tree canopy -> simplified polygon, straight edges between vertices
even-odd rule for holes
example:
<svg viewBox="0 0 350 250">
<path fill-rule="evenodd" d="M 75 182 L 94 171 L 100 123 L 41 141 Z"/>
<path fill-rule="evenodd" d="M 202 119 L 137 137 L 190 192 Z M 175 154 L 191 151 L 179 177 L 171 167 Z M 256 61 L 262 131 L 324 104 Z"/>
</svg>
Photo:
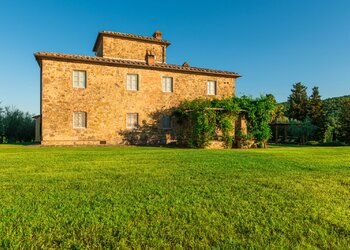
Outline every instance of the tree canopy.
<svg viewBox="0 0 350 250">
<path fill-rule="evenodd" d="M 350 100 L 344 100 L 341 113 L 340 120 L 341 136 L 342 140 L 348 143 L 350 143 Z"/>
<path fill-rule="evenodd" d="M 312 137 L 313 137 L 314 140 L 319 140 L 317 141 L 323 140 L 325 131 L 325 114 L 323 106 L 323 101 L 322 103 L 321 97 L 319 93 L 318 87 L 314 87 L 312 90 L 312 93 L 309 99 L 308 106 L 308 115 L 311 121 L 312 125 L 316 126 L 315 127 L 315 131 Z"/>
<path fill-rule="evenodd" d="M 35 122 L 30 114 L 23 112 L 18 109 L 11 107 L 0 107 L 0 143 L 8 142 L 13 143 L 30 142 L 34 141 L 35 135 Z"/>
<path fill-rule="evenodd" d="M 293 88 L 291 89 L 291 93 L 292 92 L 288 98 L 288 109 L 287 113 L 289 118 L 301 121 L 305 120 L 307 116 L 308 111 L 307 108 L 308 104 L 307 87 L 300 82 L 293 84 Z"/>
</svg>

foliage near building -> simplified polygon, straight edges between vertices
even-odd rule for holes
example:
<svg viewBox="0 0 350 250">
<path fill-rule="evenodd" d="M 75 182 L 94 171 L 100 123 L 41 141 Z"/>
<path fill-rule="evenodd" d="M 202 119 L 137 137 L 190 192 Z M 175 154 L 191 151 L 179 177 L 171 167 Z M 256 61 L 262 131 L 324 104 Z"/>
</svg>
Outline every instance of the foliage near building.
<svg viewBox="0 0 350 250">
<path fill-rule="evenodd" d="M 7 107 L 0 107 L 0 143 L 14 143 L 33 142 L 35 135 L 35 123 L 31 116 L 28 112 L 26 113 L 19 110 L 15 108 Z"/>
<path fill-rule="evenodd" d="M 271 135 L 271 131 L 269 125 L 275 112 L 275 101 L 272 95 L 267 95 L 254 99 L 250 97 L 244 96 L 240 98 L 236 97 L 224 99 L 196 99 L 192 101 L 184 101 L 175 109 L 174 113 L 178 118 L 179 122 L 190 128 L 187 142 L 189 146 L 196 147 L 204 147 L 208 145 L 209 141 L 214 139 L 219 134 L 216 132 L 220 131 L 222 140 L 225 141 L 227 147 L 231 147 L 237 141 L 237 134 L 240 139 L 247 140 L 253 139 L 259 147 L 266 147 L 267 141 Z M 243 116 L 247 123 L 248 134 L 241 133 L 241 131 L 235 131 L 234 121 L 241 118 Z"/>
</svg>

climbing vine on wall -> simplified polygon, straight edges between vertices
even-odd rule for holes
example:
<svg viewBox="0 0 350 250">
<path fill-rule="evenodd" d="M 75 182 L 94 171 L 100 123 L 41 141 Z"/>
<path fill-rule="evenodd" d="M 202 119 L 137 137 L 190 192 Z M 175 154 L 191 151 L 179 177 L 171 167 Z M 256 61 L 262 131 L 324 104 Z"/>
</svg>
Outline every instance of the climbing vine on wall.
<svg viewBox="0 0 350 250">
<path fill-rule="evenodd" d="M 209 140 L 212 139 L 215 133 L 216 125 L 216 115 L 214 110 L 210 109 L 212 104 L 210 100 L 202 99 L 196 99 L 192 101 L 185 101 L 175 110 L 174 114 L 183 122 L 185 122 L 185 126 L 192 128 L 189 132 L 188 144 L 192 147 L 202 147 L 206 146 Z"/>
<path fill-rule="evenodd" d="M 267 142 L 271 135 L 271 130 L 269 124 L 272 120 L 277 108 L 275 100 L 272 95 L 267 95 L 265 96 L 261 96 L 258 98 L 254 99 L 250 97 L 244 96 L 239 98 L 240 106 L 242 110 L 241 114 L 242 113 L 245 117 L 247 121 L 247 125 L 248 133 L 257 143 L 259 147 L 266 147 Z"/>
<path fill-rule="evenodd" d="M 214 139 L 217 135 L 217 131 L 220 131 L 220 139 L 224 141 L 227 147 L 231 147 L 234 142 L 235 127 L 234 122 L 240 115 L 244 115 L 247 123 L 249 138 L 253 138 L 258 143 L 265 145 L 271 134 L 269 125 L 275 106 L 275 102 L 273 96 L 262 96 L 255 99 L 245 96 L 240 98 L 236 97 L 223 99 L 197 99 L 190 101 L 184 101 L 175 109 L 174 113 L 178 118 L 189 130 L 187 143 L 192 147 L 204 147 L 208 145 L 209 141 Z"/>
</svg>

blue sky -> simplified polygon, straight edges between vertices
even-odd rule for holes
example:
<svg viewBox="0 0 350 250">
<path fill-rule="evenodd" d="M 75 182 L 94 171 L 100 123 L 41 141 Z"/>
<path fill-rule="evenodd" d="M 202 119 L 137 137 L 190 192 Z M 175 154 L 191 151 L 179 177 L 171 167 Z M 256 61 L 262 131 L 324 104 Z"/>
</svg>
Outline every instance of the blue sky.
<svg viewBox="0 0 350 250">
<path fill-rule="evenodd" d="M 332 0 L 288 0 L 194 1 L 118 1 L 68 0 L 14 1 L 2 1 L 0 11 L 0 23 L 2 55 L 0 62 L 0 100 L 3 105 L 13 105 L 20 109 L 34 113 L 39 113 L 39 68 L 33 56 L 33 52 L 44 51 L 89 55 L 93 55 L 92 50 L 98 31 L 107 30 L 144 35 L 151 35 L 155 29 L 163 30 L 163 38 L 173 43 L 167 50 L 167 62 L 178 64 L 188 61 L 193 66 L 234 71 L 243 75 L 237 81 L 237 95 L 249 95 L 256 96 L 267 93 L 275 95 L 278 101 L 286 101 L 293 83 L 301 81 L 311 90 L 314 85 L 319 86 L 321 94 L 324 98 L 350 94 L 350 1 Z"/>
</svg>

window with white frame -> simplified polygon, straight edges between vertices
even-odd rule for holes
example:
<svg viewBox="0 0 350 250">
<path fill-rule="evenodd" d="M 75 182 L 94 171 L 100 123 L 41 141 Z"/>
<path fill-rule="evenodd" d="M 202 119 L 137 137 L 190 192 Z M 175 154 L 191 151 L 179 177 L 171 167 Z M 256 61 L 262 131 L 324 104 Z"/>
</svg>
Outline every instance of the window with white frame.
<svg viewBox="0 0 350 250">
<path fill-rule="evenodd" d="M 126 118 L 126 128 L 130 129 L 134 129 L 138 128 L 138 113 L 127 113 Z"/>
<path fill-rule="evenodd" d="M 86 71 L 74 70 L 73 73 L 73 87 L 76 88 L 86 88 Z"/>
<path fill-rule="evenodd" d="M 138 75 L 136 74 L 128 74 L 127 77 L 127 90 L 136 90 L 137 92 L 138 88 Z"/>
<path fill-rule="evenodd" d="M 162 121 L 162 128 L 165 129 L 171 129 L 172 125 L 171 127 L 171 117 L 169 116 L 163 116 Z"/>
<path fill-rule="evenodd" d="M 171 77 L 163 77 L 162 80 L 162 91 L 165 92 L 173 92 L 173 78 Z"/>
<path fill-rule="evenodd" d="M 207 94 L 210 95 L 216 95 L 216 81 L 208 81 L 207 84 Z"/>
<path fill-rule="evenodd" d="M 85 112 L 74 112 L 73 115 L 73 128 L 86 128 L 87 126 L 87 113 Z"/>
</svg>

